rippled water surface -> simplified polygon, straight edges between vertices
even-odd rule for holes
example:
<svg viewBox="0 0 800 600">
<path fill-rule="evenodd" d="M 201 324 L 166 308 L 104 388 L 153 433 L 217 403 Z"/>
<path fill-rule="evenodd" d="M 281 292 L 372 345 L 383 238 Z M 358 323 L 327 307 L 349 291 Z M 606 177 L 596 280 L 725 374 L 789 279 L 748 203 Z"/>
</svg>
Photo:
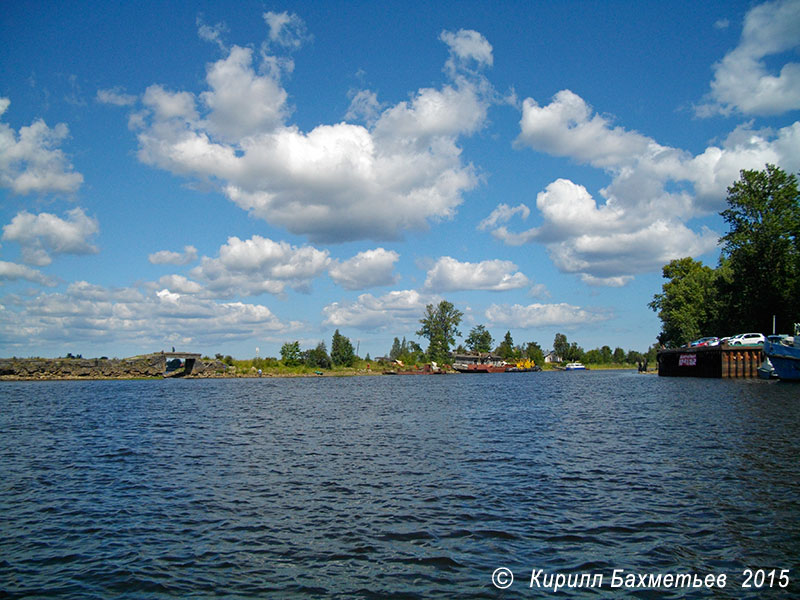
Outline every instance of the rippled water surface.
<svg viewBox="0 0 800 600">
<path fill-rule="evenodd" d="M 302 379 L 39 382 L 0 383 L 0 597 L 103 598 L 275 597 L 282 598 L 515 598 L 553 596 L 552 592 L 528 588 L 533 568 L 548 573 L 604 573 L 605 588 L 569 590 L 569 597 L 605 597 L 614 568 L 630 573 L 727 573 L 725 590 L 614 590 L 617 597 L 800 598 L 800 386 L 769 382 L 657 378 L 630 372 L 588 372 Z M 789 569 L 790 587 L 757 590 L 741 588 L 744 568 Z M 491 575 L 499 566 L 511 569 L 516 580 L 507 591 L 494 588 Z"/>
</svg>

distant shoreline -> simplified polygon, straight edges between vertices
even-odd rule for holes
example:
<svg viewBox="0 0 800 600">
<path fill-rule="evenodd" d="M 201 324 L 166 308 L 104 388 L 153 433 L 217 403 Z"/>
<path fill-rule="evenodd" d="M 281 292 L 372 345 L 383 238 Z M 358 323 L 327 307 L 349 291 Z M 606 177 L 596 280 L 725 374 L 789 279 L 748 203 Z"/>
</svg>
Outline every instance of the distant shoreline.
<svg viewBox="0 0 800 600">
<path fill-rule="evenodd" d="M 369 369 L 335 370 L 309 370 L 308 366 L 300 370 L 286 371 L 279 368 L 260 371 L 255 369 L 239 370 L 216 359 L 187 360 L 176 369 L 168 369 L 168 363 L 163 352 L 153 354 L 121 359 L 95 358 L 0 358 L 0 381 L 111 380 L 154 380 L 175 378 L 196 379 L 275 378 L 306 377 L 330 377 L 379 375 L 383 372 Z"/>
<path fill-rule="evenodd" d="M 274 360 L 266 365 L 255 361 L 213 358 L 203 358 L 198 353 L 156 352 L 127 358 L 87 358 L 70 356 L 57 358 L 0 358 L 0 381 L 119 380 L 137 380 L 181 378 L 192 379 L 240 379 L 277 378 L 349 377 L 382 375 L 396 370 L 397 366 L 387 363 L 361 360 L 351 367 L 337 366 L 330 368 L 319 368 L 306 365 L 286 366 Z M 586 365 L 591 371 L 636 369 L 636 365 L 607 363 Z M 543 372 L 559 371 L 556 365 L 544 364 Z M 442 374 L 457 373 L 447 369 Z M 421 370 L 418 365 L 411 370 Z"/>
<path fill-rule="evenodd" d="M 382 366 L 362 368 L 316 369 L 309 367 L 274 367 L 260 371 L 253 369 L 243 371 L 217 360 L 197 361 L 188 375 L 182 368 L 167 372 L 164 361 L 157 355 L 121 359 L 45 358 L 0 358 L 0 381 L 118 381 L 184 379 L 198 380 L 211 379 L 268 379 L 353 377 L 378 376 L 386 374 L 388 370 Z M 592 365 L 588 371 L 635 370 L 636 366 L 626 365 Z M 460 374 L 454 370 L 438 374 L 449 375 Z M 541 372 L 558 372 L 548 366 Z M 503 374 L 485 374 L 489 377 Z"/>
</svg>

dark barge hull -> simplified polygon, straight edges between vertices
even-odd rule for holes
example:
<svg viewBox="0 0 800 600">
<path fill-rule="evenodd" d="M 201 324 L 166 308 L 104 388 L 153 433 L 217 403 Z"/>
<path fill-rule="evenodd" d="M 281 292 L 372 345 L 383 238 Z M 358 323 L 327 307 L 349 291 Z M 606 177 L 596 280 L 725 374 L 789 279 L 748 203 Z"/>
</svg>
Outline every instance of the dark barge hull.
<svg viewBox="0 0 800 600">
<path fill-rule="evenodd" d="M 758 368 L 764 360 L 763 346 L 759 345 L 755 346 L 725 346 L 670 349 L 658 351 L 658 376 L 677 377 L 734 378 L 753 378 L 758 377 Z"/>
</svg>

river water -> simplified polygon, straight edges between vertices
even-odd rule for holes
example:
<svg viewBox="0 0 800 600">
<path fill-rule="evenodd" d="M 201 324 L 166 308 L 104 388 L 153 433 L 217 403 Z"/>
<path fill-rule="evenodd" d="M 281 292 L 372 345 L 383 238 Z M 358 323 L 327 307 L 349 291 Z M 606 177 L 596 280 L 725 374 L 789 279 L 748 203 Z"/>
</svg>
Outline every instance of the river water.
<svg viewBox="0 0 800 600">
<path fill-rule="evenodd" d="M 636 372 L 588 372 L 473 375 L 220 380 L 0 382 L 0 598 L 524 598 L 528 597 L 787 598 L 800 596 L 800 386 L 776 382 L 658 378 Z M 725 587 L 640 587 L 639 576 L 683 574 L 726 576 Z M 553 593 L 558 573 L 580 586 Z M 636 577 L 635 585 L 611 586 L 615 574 Z"/>
</svg>

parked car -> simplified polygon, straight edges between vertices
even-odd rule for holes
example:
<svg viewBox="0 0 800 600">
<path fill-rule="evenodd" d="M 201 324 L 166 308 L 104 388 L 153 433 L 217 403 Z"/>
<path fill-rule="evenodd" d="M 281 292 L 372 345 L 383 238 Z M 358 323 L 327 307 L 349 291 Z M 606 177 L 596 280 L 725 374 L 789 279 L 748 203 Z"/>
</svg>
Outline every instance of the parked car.
<svg viewBox="0 0 800 600">
<path fill-rule="evenodd" d="M 701 338 L 690 343 L 690 347 L 694 347 L 717 346 L 720 342 L 719 338 L 711 336 L 713 337 L 707 337 Z"/>
<path fill-rule="evenodd" d="M 736 335 L 730 338 L 728 342 L 729 345 L 759 345 L 765 343 L 765 336 L 760 333 L 745 333 Z"/>
</svg>

